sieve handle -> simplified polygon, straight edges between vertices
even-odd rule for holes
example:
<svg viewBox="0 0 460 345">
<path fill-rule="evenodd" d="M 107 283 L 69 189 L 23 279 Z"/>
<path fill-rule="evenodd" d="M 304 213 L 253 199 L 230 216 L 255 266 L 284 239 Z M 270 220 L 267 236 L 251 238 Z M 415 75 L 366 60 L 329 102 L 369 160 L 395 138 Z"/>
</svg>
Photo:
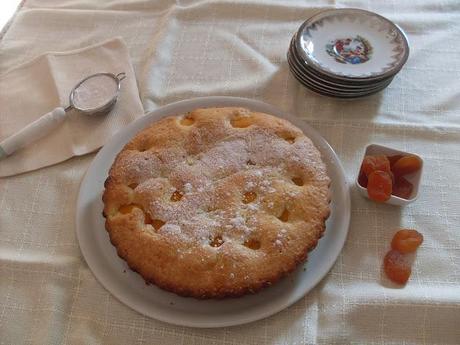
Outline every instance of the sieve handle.
<svg viewBox="0 0 460 345">
<path fill-rule="evenodd" d="M 19 149 L 47 135 L 52 130 L 62 123 L 66 117 L 66 113 L 63 107 L 57 107 L 52 111 L 42 116 L 35 121 L 29 124 L 21 130 L 0 142 L 0 160 L 10 155 Z"/>
</svg>

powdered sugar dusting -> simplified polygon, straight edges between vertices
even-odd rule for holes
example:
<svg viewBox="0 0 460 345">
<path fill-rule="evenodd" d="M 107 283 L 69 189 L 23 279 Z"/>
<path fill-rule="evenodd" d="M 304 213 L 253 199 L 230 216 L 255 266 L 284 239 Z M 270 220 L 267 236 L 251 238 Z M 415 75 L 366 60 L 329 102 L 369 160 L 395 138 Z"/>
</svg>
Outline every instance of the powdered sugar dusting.
<svg viewBox="0 0 460 345">
<path fill-rule="evenodd" d="M 252 181 L 248 181 L 245 186 L 245 190 L 247 191 L 251 191 L 255 186 L 256 184 Z"/>
<path fill-rule="evenodd" d="M 239 108 L 234 111 L 234 115 L 236 115 L 240 117 L 250 117 L 251 113 L 248 109 L 243 108 Z"/>
<path fill-rule="evenodd" d="M 277 193 L 283 193 L 282 199 L 288 196 L 293 199 L 302 196 L 301 188 L 293 185 L 291 178 L 295 176 L 314 176 L 323 171 L 317 167 L 318 153 L 311 150 L 311 141 L 298 132 L 294 145 L 288 142 L 270 130 L 258 126 L 236 129 L 222 122 L 222 125 L 204 130 L 194 126 L 183 133 L 193 145 L 193 152 L 186 146 L 174 146 L 157 151 L 138 152 L 131 150 L 122 153 L 115 164 L 126 183 L 140 183 L 135 192 L 133 202 L 142 205 L 151 218 L 157 218 L 165 222 L 158 233 L 172 240 L 179 240 L 186 243 L 198 243 L 203 246 L 209 246 L 209 239 L 219 233 L 224 240 L 224 244 L 213 249 L 218 250 L 225 248 L 225 242 L 242 243 L 255 229 L 250 227 L 257 223 L 257 215 L 265 213 L 271 216 L 274 208 L 273 196 Z M 247 192 L 255 193 L 256 198 L 248 203 L 242 203 L 243 194 Z M 244 117 L 251 116 L 251 111 L 239 108 L 236 115 Z M 182 194 L 181 199 L 171 202 L 171 196 L 176 190 Z M 214 135 L 220 139 L 211 143 L 207 138 Z M 283 245 L 280 238 L 275 241 L 275 245 Z M 280 229 L 280 236 L 286 234 L 286 229 Z"/>
<path fill-rule="evenodd" d="M 193 188 L 191 184 L 187 182 L 187 183 L 184 184 L 184 191 L 186 194 L 190 194 L 191 193 Z"/>
<path fill-rule="evenodd" d="M 258 204 L 248 204 L 247 207 L 249 210 L 254 211 L 258 210 L 259 208 Z"/>
</svg>

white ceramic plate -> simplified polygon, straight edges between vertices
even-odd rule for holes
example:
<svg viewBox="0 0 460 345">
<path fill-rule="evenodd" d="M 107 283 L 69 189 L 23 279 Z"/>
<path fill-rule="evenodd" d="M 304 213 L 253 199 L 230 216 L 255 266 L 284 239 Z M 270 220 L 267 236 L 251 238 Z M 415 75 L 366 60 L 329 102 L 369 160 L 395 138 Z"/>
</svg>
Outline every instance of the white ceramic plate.
<svg viewBox="0 0 460 345">
<path fill-rule="evenodd" d="M 135 310 L 147 316 L 169 323 L 194 327 L 219 327 L 243 324 L 270 316 L 293 304 L 314 287 L 331 269 L 343 246 L 347 235 L 350 217 L 350 200 L 349 191 L 341 163 L 332 149 L 320 135 L 303 121 L 291 116 L 287 116 L 281 111 L 265 103 L 248 99 L 231 97 L 205 97 L 177 102 L 160 108 L 135 121 L 116 134 L 99 152 L 90 166 L 81 184 L 77 203 L 76 218 L 76 229 L 81 251 L 88 265 L 100 283 L 118 299 Z M 315 250 L 309 255 L 308 264 L 302 265 L 294 272 L 276 284 L 256 294 L 238 298 L 219 300 L 199 300 L 181 297 L 162 290 L 153 285 L 146 285 L 141 277 L 129 269 L 124 261 L 117 256 L 115 248 L 111 244 L 107 233 L 104 228 L 103 207 L 101 198 L 107 173 L 116 155 L 129 140 L 140 130 L 150 123 L 168 115 L 180 114 L 198 108 L 215 106 L 240 106 L 286 118 L 300 128 L 310 137 L 321 152 L 332 181 L 332 192 L 331 213 L 324 236 Z"/>
<path fill-rule="evenodd" d="M 292 74 L 300 84 L 312 91 L 318 94 L 325 96 L 338 98 L 342 99 L 351 100 L 372 95 L 383 90 L 391 83 L 392 79 L 390 79 L 384 84 L 378 88 L 366 91 L 360 92 L 346 92 L 333 90 L 323 85 L 318 85 L 312 80 L 299 73 L 295 66 L 290 62 L 290 58 L 288 55 L 288 63 Z"/>
<path fill-rule="evenodd" d="M 296 40 L 297 48 L 302 57 L 314 68 L 321 72 L 337 78 L 378 79 L 392 76 L 400 70 L 407 60 L 409 53 L 409 46 L 406 36 L 400 28 L 389 20 L 377 14 L 368 11 L 357 9 L 337 9 L 324 11 L 308 19 L 299 29 Z"/>
<path fill-rule="evenodd" d="M 291 72 L 297 79 L 300 82 L 305 86 L 315 91 L 317 90 L 325 94 L 328 94 L 335 97 L 361 97 L 370 95 L 380 91 L 387 87 L 391 82 L 392 78 L 385 80 L 385 82 L 380 84 L 375 87 L 360 90 L 356 89 L 352 90 L 346 90 L 324 84 L 322 84 L 301 71 L 292 58 L 288 52 L 287 59 L 288 63 L 290 67 Z"/>
<path fill-rule="evenodd" d="M 308 65 L 297 53 L 294 42 L 292 42 L 288 51 L 288 57 L 290 56 L 291 60 L 297 68 L 304 76 L 314 80 L 319 83 L 325 86 L 337 88 L 346 91 L 352 92 L 357 91 L 368 90 L 373 88 L 377 88 L 384 84 L 389 80 L 393 79 L 393 76 L 375 81 L 367 81 L 363 83 L 361 82 L 358 84 L 355 80 L 354 82 L 334 81 L 326 76 L 320 74 L 315 70 Z"/>
</svg>

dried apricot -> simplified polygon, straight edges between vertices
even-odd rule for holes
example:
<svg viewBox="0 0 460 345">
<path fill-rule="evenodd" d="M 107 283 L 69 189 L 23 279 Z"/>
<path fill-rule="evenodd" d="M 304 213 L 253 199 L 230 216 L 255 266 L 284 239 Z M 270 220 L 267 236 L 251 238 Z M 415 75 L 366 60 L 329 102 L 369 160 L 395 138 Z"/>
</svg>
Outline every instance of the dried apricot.
<svg viewBox="0 0 460 345">
<path fill-rule="evenodd" d="M 170 198 L 170 201 L 175 202 L 177 202 L 181 200 L 183 196 L 184 195 L 180 192 L 176 190 L 177 191 L 174 191 Z"/>
<path fill-rule="evenodd" d="M 417 171 L 421 168 L 422 164 L 422 162 L 420 158 L 414 155 L 408 155 L 402 157 L 393 164 L 392 170 L 396 177 L 399 177 L 416 172 Z"/>
<path fill-rule="evenodd" d="M 388 172 L 390 172 L 390 162 L 386 156 L 382 155 L 378 155 L 374 156 L 370 155 L 368 155 L 364 157 L 361 167 L 361 171 L 362 171 L 368 176 L 374 171 L 378 170 Z"/>
<path fill-rule="evenodd" d="M 397 154 L 399 155 L 387 156 L 387 157 L 390 163 L 390 168 L 392 169 L 394 165 L 399 159 L 403 157 L 403 155 L 401 154 Z"/>
<path fill-rule="evenodd" d="M 369 198 L 375 201 L 382 202 L 387 200 L 391 197 L 392 189 L 392 181 L 391 177 L 387 172 L 378 170 L 371 173 L 368 177 L 367 191 L 368 191 Z"/>
<path fill-rule="evenodd" d="M 392 194 L 399 197 L 406 199 L 409 199 L 412 193 L 413 189 L 413 185 L 408 180 L 403 177 L 399 177 L 394 182 Z"/>
<path fill-rule="evenodd" d="M 392 173 L 391 171 L 387 173 L 389 174 L 392 181 L 392 185 L 394 188 L 395 182 L 395 174 L 394 176 L 393 172 Z"/>
<path fill-rule="evenodd" d="M 411 266 L 406 257 L 406 256 L 395 250 L 391 250 L 385 255 L 384 260 L 384 270 L 388 278 L 394 282 L 400 284 L 405 284 L 408 280 L 411 274 Z"/>
<path fill-rule="evenodd" d="M 411 253 L 416 251 L 418 247 L 422 244 L 423 240 L 423 235 L 417 231 L 412 229 L 404 229 L 397 231 L 393 238 L 391 244 L 392 249 L 404 254 L 407 253 Z"/>
<path fill-rule="evenodd" d="M 247 192 L 243 194 L 243 198 L 242 201 L 245 205 L 246 204 L 253 202 L 257 197 L 257 194 L 254 192 Z"/>
<path fill-rule="evenodd" d="M 362 187 L 366 188 L 368 183 L 368 179 L 364 172 L 360 171 L 358 178 L 358 182 Z"/>
</svg>

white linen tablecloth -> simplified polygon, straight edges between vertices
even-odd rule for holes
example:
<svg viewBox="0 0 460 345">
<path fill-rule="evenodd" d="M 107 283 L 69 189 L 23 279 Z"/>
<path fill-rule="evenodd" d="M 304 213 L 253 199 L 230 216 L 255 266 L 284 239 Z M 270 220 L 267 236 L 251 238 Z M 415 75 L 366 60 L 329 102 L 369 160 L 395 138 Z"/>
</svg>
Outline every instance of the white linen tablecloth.
<svg viewBox="0 0 460 345">
<path fill-rule="evenodd" d="M 247 325 L 216 329 L 194 329 L 170 325 L 142 316 L 119 302 L 98 283 L 81 256 L 75 234 L 75 204 L 80 182 L 94 154 L 76 158 L 54 166 L 0 180 L 0 344 L 239 344 L 460 344 L 460 60 L 457 55 L 460 32 L 460 4 L 459 0 L 365 1 L 319 1 L 313 2 L 272 0 L 258 1 L 166 1 L 26 0 L 0 42 L 0 74 L 45 52 L 76 49 L 116 36 L 122 36 L 127 43 L 134 67 L 143 104 L 146 111 L 171 102 L 196 96 L 231 95 L 263 100 L 308 121 L 327 139 L 342 160 L 350 185 L 354 181 L 365 146 L 370 143 L 380 143 L 419 154 L 426 160 L 419 200 L 404 208 L 376 204 L 363 198 L 352 188 L 352 217 L 348 240 L 334 267 L 315 289 L 293 306 L 269 318 Z M 379 13 L 403 26 L 411 41 L 411 53 L 408 63 L 384 92 L 361 100 L 341 101 L 316 95 L 306 90 L 290 75 L 285 57 L 291 36 L 305 19 L 322 8 L 335 7 L 362 7 Z M 405 288 L 393 289 L 382 275 L 381 263 L 394 231 L 398 227 L 416 228 L 425 235 L 425 240 L 418 253 L 411 279 Z"/>
</svg>

